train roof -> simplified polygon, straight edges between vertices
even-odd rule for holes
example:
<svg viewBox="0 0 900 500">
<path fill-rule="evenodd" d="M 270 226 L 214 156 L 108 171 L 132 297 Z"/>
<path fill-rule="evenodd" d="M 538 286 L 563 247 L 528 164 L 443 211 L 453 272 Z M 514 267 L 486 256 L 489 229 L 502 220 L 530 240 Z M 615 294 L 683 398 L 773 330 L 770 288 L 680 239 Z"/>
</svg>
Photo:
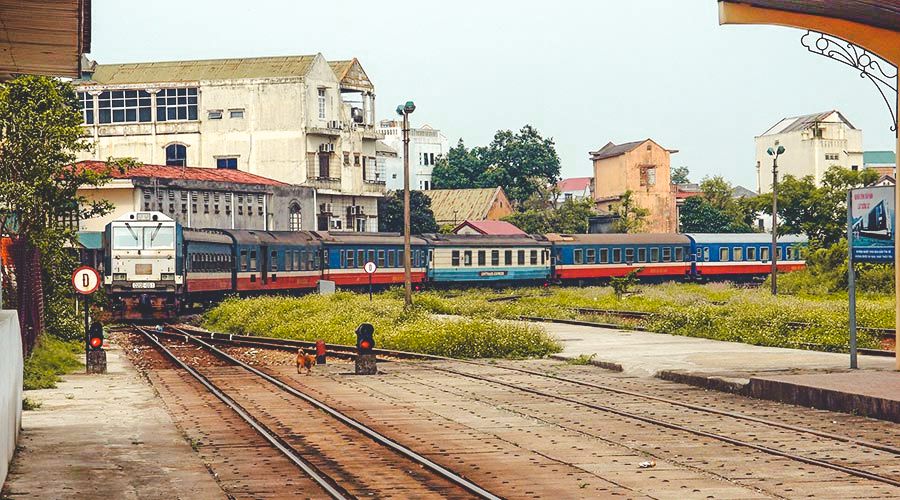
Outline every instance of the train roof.
<svg viewBox="0 0 900 500">
<path fill-rule="evenodd" d="M 460 246 L 479 245 L 502 246 L 526 245 L 539 246 L 548 246 L 550 244 L 544 236 L 540 235 L 496 235 L 452 234 L 439 234 L 431 233 L 421 235 L 428 243 L 437 246 Z"/>
<path fill-rule="evenodd" d="M 176 222 L 172 218 L 161 212 L 157 211 L 134 211 L 130 212 L 127 212 L 110 222 Z"/>
<path fill-rule="evenodd" d="M 403 236 L 399 233 L 373 233 L 369 232 L 365 233 L 353 232 L 341 233 L 337 232 L 333 233 L 327 232 L 315 232 L 318 238 L 325 244 L 356 245 L 401 245 L 405 242 Z M 425 240 L 418 236 L 411 235 L 410 240 L 412 245 L 425 245 Z"/>
<path fill-rule="evenodd" d="M 232 239 L 229 235 L 225 234 L 220 231 L 216 231 L 192 229 L 185 228 L 183 231 L 184 240 L 188 242 L 198 242 L 224 244 L 230 245 L 232 243 Z"/>
<path fill-rule="evenodd" d="M 220 230 L 221 232 L 232 236 L 237 244 L 254 245 L 308 245 L 312 243 L 319 243 L 314 233 L 306 231 L 273 231 L 251 230 Z"/>
<path fill-rule="evenodd" d="M 555 244 L 562 245 L 570 244 L 574 245 L 579 244 L 593 244 L 604 245 L 629 244 L 646 245 L 659 244 L 690 245 L 690 239 L 686 236 L 682 234 L 668 233 L 645 233 L 623 234 L 618 233 L 600 234 L 564 234 L 550 233 L 546 235 L 547 239 Z"/>
<path fill-rule="evenodd" d="M 771 233 L 689 233 L 685 235 L 691 238 L 698 244 L 713 243 L 752 243 L 756 244 L 763 243 L 771 243 Z M 806 243 L 809 239 L 803 235 L 780 235 L 777 242 L 784 243 Z"/>
</svg>

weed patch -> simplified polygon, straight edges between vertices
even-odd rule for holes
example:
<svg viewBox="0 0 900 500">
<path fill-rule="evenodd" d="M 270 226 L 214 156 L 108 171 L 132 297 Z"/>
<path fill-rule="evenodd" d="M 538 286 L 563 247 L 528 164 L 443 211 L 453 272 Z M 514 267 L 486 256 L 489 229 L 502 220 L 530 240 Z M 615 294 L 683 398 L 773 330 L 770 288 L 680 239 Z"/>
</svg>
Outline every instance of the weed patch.
<svg viewBox="0 0 900 500">
<path fill-rule="evenodd" d="M 44 334 L 40 338 L 29 356 L 25 361 L 24 368 L 24 390 L 53 388 L 59 380 L 59 375 L 71 372 L 83 365 L 77 357 L 81 350 L 81 343 L 61 340 L 50 335 Z"/>
</svg>

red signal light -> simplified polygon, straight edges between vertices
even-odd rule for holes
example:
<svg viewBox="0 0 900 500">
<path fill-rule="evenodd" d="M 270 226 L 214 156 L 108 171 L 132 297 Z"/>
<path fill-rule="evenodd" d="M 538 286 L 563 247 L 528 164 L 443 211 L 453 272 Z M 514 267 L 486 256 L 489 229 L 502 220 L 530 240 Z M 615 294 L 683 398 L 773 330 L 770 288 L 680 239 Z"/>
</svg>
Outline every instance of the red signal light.
<svg viewBox="0 0 900 500">
<path fill-rule="evenodd" d="M 90 345 L 91 347 L 96 349 L 101 347 L 103 343 L 103 339 L 98 337 L 92 337 L 90 340 Z"/>
<path fill-rule="evenodd" d="M 360 348 L 364 349 L 368 349 L 371 348 L 371 344 L 369 341 L 365 340 L 364 340 L 360 342 Z"/>
</svg>

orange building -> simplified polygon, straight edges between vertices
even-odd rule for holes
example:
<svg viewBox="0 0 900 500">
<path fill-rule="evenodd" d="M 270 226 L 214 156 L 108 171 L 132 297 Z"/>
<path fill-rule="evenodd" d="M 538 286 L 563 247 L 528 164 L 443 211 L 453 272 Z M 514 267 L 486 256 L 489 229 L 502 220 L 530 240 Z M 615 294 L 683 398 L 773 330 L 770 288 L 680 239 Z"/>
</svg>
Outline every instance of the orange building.
<svg viewBox="0 0 900 500">
<path fill-rule="evenodd" d="M 614 212 L 623 195 L 630 190 L 634 204 L 650 211 L 641 230 L 645 232 L 664 233 L 673 233 L 677 231 L 677 221 L 675 189 L 671 182 L 670 155 L 678 151 L 664 148 L 650 139 L 616 145 L 612 141 L 599 150 L 590 153 L 594 171 L 594 190 L 593 194 L 596 205 L 601 212 Z"/>
</svg>

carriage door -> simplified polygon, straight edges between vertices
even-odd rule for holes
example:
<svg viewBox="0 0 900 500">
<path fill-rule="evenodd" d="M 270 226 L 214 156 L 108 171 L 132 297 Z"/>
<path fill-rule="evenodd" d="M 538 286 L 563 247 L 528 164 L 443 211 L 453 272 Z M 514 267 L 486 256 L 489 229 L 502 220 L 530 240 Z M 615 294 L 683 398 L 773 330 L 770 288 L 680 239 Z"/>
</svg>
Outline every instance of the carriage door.
<svg viewBox="0 0 900 500">
<path fill-rule="evenodd" d="M 269 257 L 269 246 L 260 246 L 261 253 L 260 257 L 261 269 L 261 280 L 264 285 L 268 283 L 268 273 L 270 264 Z"/>
</svg>

